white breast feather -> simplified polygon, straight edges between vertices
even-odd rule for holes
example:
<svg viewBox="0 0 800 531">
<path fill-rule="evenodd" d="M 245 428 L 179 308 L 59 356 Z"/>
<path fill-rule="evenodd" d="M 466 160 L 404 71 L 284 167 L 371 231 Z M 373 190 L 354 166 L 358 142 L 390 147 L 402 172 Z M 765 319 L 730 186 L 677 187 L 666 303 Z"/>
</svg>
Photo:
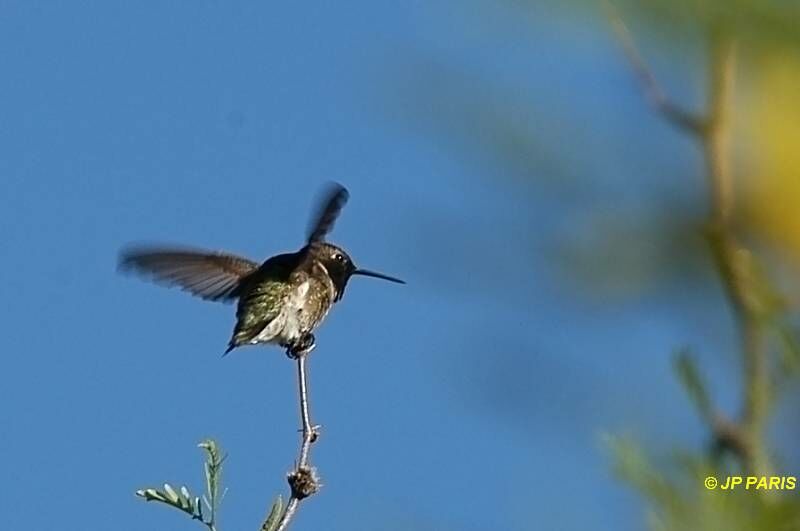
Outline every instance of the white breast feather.
<svg viewBox="0 0 800 531">
<path fill-rule="evenodd" d="M 252 342 L 257 343 L 275 342 L 284 344 L 291 343 L 300 338 L 302 332 L 299 317 L 299 313 L 303 306 L 310 287 L 310 283 L 307 279 L 288 295 L 280 313 L 264 328 Z"/>
</svg>

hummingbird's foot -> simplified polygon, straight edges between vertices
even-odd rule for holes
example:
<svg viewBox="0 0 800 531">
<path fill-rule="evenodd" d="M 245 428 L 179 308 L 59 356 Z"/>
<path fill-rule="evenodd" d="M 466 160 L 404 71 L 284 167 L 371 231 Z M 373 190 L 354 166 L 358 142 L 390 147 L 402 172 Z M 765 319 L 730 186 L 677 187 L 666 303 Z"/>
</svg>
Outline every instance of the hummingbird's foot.
<svg viewBox="0 0 800 531">
<path fill-rule="evenodd" d="M 316 345 L 314 335 L 310 333 L 307 333 L 294 343 L 288 346 L 286 354 L 292 359 L 296 359 L 309 354 L 313 351 Z"/>
</svg>

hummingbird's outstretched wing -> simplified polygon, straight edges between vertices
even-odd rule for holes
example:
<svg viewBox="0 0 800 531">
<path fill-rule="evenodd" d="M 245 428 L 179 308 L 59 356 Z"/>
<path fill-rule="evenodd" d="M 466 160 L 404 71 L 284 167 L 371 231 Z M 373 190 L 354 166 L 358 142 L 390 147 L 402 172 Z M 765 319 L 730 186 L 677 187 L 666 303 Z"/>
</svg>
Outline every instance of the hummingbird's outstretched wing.
<svg viewBox="0 0 800 531">
<path fill-rule="evenodd" d="M 185 249 L 142 247 L 124 249 L 120 256 L 119 267 L 120 271 L 133 271 L 150 277 L 159 283 L 180 288 L 206 300 L 219 301 L 231 301 L 239 295 L 237 291 L 243 279 L 258 269 L 259 264 L 244 258 L 228 254 Z"/>
<path fill-rule="evenodd" d="M 336 220 L 349 197 L 348 191 L 341 185 L 337 183 L 331 183 L 328 188 L 321 197 L 316 215 L 312 217 L 308 235 L 308 243 L 323 241 L 326 235 L 331 231 Z"/>
</svg>

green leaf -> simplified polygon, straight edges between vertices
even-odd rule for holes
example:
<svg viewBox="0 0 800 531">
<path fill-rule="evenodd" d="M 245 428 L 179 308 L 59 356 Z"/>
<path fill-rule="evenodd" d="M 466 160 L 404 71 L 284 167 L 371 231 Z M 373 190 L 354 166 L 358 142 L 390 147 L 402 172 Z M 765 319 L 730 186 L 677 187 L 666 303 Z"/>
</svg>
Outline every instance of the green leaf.
<svg viewBox="0 0 800 531">
<path fill-rule="evenodd" d="M 197 445 L 206 451 L 206 461 L 204 465 L 206 473 L 206 485 L 208 492 L 201 496 L 193 496 L 189 489 L 184 485 L 177 489 L 168 483 L 164 483 L 163 490 L 152 488 L 141 489 L 136 491 L 136 495 L 143 498 L 147 501 L 157 501 L 178 509 L 206 525 L 212 531 L 216 529 L 216 513 L 222 499 L 219 495 L 222 464 L 225 458 L 221 453 L 217 444 L 211 440 L 207 440 Z M 204 514 L 203 503 L 207 506 L 209 514 L 207 519 Z"/>
<path fill-rule="evenodd" d="M 269 513 L 266 519 L 262 525 L 260 531 L 275 531 L 279 525 L 283 510 L 283 501 L 281 496 L 278 496 L 273 504 Z"/>
<path fill-rule="evenodd" d="M 142 497 L 147 501 L 155 501 L 163 503 L 169 506 L 180 510 L 195 517 L 195 510 L 191 500 L 183 496 L 183 491 L 189 492 L 183 487 L 181 490 L 181 494 L 179 494 L 168 484 L 164 484 L 164 492 L 152 488 L 144 489 L 136 491 L 136 495 Z"/>
<path fill-rule="evenodd" d="M 164 491 L 166 494 L 166 496 L 173 505 L 179 505 L 179 496 L 169 484 L 165 482 L 164 487 Z"/>
<path fill-rule="evenodd" d="M 182 509 L 191 514 L 194 514 L 194 508 L 192 502 L 192 498 L 184 495 L 183 488 L 179 494 L 179 502 Z"/>
<path fill-rule="evenodd" d="M 214 440 L 208 439 L 200 443 L 198 446 L 207 452 L 207 459 L 205 465 L 205 470 L 207 491 L 209 500 L 212 510 L 216 509 L 219 493 L 219 487 L 223 458 L 217 444 Z"/>
<path fill-rule="evenodd" d="M 182 486 L 180 490 L 180 499 L 181 507 L 189 513 L 194 514 L 194 508 L 191 494 L 185 486 Z"/>
<path fill-rule="evenodd" d="M 206 482 L 206 494 L 202 497 L 210 513 L 208 521 L 212 527 L 216 519 L 216 513 L 222 500 L 219 494 L 221 481 L 222 469 L 222 465 L 225 458 L 216 442 L 210 439 L 206 439 L 197 445 L 206 451 L 206 461 L 204 467 Z"/>
<path fill-rule="evenodd" d="M 169 503 L 167 499 L 158 491 L 152 488 L 145 489 L 136 491 L 136 495 L 142 497 L 147 501 L 159 501 L 165 503 Z"/>
</svg>

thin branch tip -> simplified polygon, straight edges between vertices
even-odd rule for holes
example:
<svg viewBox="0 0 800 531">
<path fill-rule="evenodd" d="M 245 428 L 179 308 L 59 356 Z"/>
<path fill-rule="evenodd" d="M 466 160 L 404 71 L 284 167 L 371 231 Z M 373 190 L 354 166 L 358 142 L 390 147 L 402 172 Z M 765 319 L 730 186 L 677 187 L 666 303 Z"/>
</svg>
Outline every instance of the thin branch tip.
<svg viewBox="0 0 800 531">
<path fill-rule="evenodd" d="M 642 56 L 628 27 L 616 7 L 609 0 L 603 0 L 602 5 L 617 40 L 621 46 L 626 57 L 644 92 L 645 96 L 653 108 L 657 110 L 667 121 L 681 130 L 701 137 L 705 135 L 708 128 L 708 120 L 704 117 L 680 107 L 669 99 L 649 66 Z"/>
<path fill-rule="evenodd" d="M 286 475 L 291 491 L 291 495 L 275 531 L 285 531 L 296 513 L 300 501 L 315 494 L 322 485 L 316 469 L 310 465 L 310 449 L 313 443 L 319 439 L 321 425 L 312 424 L 309 411 L 308 384 L 308 374 L 307 361 L 310 350 L 291 357 L 297 362 L 298 395 L 301 424 L 301 443 L 297 463 L 294 469 Z"/>
</svg>

